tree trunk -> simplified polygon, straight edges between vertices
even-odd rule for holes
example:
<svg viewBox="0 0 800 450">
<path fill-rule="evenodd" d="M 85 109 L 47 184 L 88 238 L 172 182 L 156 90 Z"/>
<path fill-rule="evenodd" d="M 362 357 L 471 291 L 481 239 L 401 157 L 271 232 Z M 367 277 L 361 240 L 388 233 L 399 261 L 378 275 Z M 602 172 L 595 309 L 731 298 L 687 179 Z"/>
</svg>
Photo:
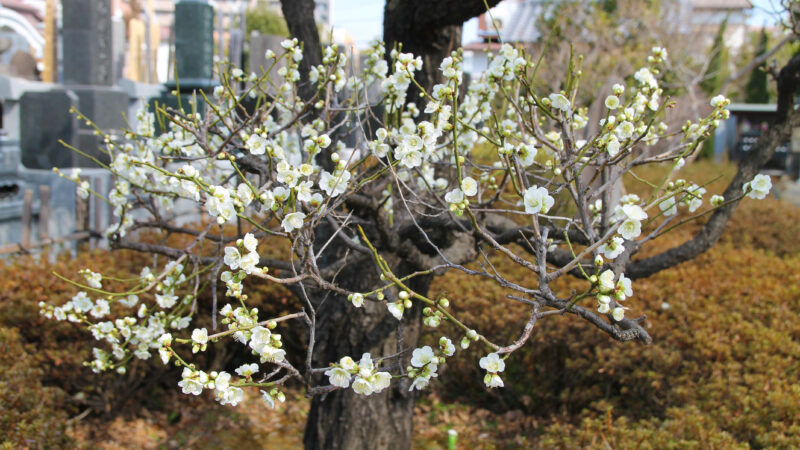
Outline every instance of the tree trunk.
<svg viewBox="0 0 800 450">
<path fill-rule="evenodd" d="M 402 52 L 422 57 L 423 63 L 422 71 L 416 74 L 417 81 L 428 90 L 435 84 L 441 82 L 442 75 L 438 68 L 442 60 L 461 46 L 462 24 L 467 20 L 486 12 L 486 4 L 491 7 L 497 5 L 501 0 L 489 0 L 485 3 L 481 0 L 386 0 L 384 12 L 383 39 L 387 47 L 387 52 L 396 46 L 402 45 Z M 417 89 L 412 84 L 407 98 L 409 102 L 419 102 Z"/>
<path fill-rule="evenodd" d="M 337 390 L 313 397 L 306 425 L 304 444 L 307 449 L 407 449 L 411 446 L 414 393 L 409 391 L 409 380 L 395 380 L 390 387 L 381 392 L 367 396 L 357 394 L 350 388 Z M 343 297 L 319 293 L 323 296 L 315 300 L 317 311 L 315 366 L 320 367 L 349 355 L 357 361 L 366 351 L 375 358 L 404 352 L 401 357 L 385 361 L 378 365 L 394 373 L 407 366 L 411 350 L 417 346 L 421 329 L 421 307 L 417 305 L 406 311 L 403 321 L 398 321 L 389 313 L 385 302 L 377 303 L 367 301 L 362 308 L 356 308 Z M 356 291 L 365 292 L 382 285 L 374 263 L 370 260 L 347 269 L 336 278 L 342 286 Z M 420 293 L 427 294 L 430 278 L 417 278 L 409 287 Z M 398 274 L 410 271 L 401 265 Z"/>
<path fill-rule="evenodd" d="M 411 445 L 414 393 L 408 391 L 409 381 L 403 378 L 393 382 L 390 388 L 368 397 L 356 394 L 352 389 L 341 389 L 313 397 L 307 421 L 304 439 L 304 447 L 315 449 L 357 449 L 361 448 L 408 449 Z M 398 321 L 389 314 L 385 303 L 364 302 L 364 308 L 355 308 L 346 299 L 328 292 L 309 292 L 316 311 L 314 367 L 322 367 L 347 355 L 357 360 L 367 351 L 374 357 L 390 355 L 405 351 L 400 357 L 391 359 L 382 364 L 396 364 L 389 372 L 396 373 L 404 370 L 410 358 L 410 350 L 417 347 L 421 326 L 421 307 L 417 304 L 405 313 L 404 320 Z M 403 43 L 403 50 L 422 57 L 424 66 L 417 80 L 428 90 L 442 78 L 438 69 L 442 59 L 460 46 L 462 22 L 485 12 L 484 0 L 386 0 L 384 19 L 384 40 L 389 48 L 398 43 Z M 307 86 L 308 68 L 319 63 L 321 52 L 317 33 L 313 23 L 313 0 L 281 0 L 283 11 L 290 33 L 304 43 L 304 59 L 300 67 L 302 86 Z M 367 292 L 383 284 L 373 262 L 369 259 L 346 267 L 336 278 L 337 284 L 352 291 Z M 396 257 L 384 254 L 397 274 L 402 276 L 418 269 Z M 430 277 L 419 277 L 409 281 L 409 287 L 422 294 L 427 294 Z M 323 259 L 334 261 L 343 255 L 344 248 L 334 249 L 335 244 L 326 249 Z M 419 102 L 417 90 L 409 91 L 408 101 Z M 314 94 L 310 88 L 303 88 L 300 93 L 304 99 Z M 328 240 L 324 233 L 318 233 L 317 240 L 323 243 Z M 501 0 L 488 0 L 489 7 L 496 5 Z M 325 261 L 319 260 L 320 267 L 324 267 Z"/>
</svg>

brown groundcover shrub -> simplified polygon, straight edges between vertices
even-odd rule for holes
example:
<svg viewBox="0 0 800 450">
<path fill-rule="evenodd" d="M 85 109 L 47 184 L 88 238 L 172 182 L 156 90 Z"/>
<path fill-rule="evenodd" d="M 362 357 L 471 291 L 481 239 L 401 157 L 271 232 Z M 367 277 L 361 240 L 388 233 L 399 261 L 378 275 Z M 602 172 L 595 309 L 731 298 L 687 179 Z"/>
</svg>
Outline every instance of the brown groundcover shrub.
<svg viewBox="0 0 800 450">
<path fill-rule="evenodd" d="M 719 244 L 698 259 L 634 284 L 634 296 L 629 303 L 632 318 L 647 312 L 647 326 L 655 341 L 651 346 L 615 342 L 592 327 L 568 317 L 552 316 L 538 322 L 533 341 L 506 362 L 506 389 L 485 392 L 476 363 L 482 349 L 470 348 L 470 355 L 452 359 L 437 389 L 446 399 L 473 402 L 498 411 L 517 409 L 544 418 L 547 425 L 534 432 L 533 441 L 544 447 L 609 445 L 615 448 L 640 447 L 669 448 L 800 447 L 800 255 L 800 210 L 771 198 L 760 203 L 745 201 Z M 501 293 L 494 286 L 471 284 L 470 278 L 451 273 L 437 282 L 435 289 L 445 290 L 447 286 L 461 286 L 458 295 L 451 295 L 454 306 L 469 315 L 469 320 L 489 328 L 488 334 L 514 339 L 506 330 L 519 330 L 519 324 L 507 326 L 510 321 L 524 321 L 528 308 L 521 304 L 510 310 L 507 303 L 494 301 Z M 673 245 L 689 237 L 691 230 L 683 230 L 672 237 Z"/>
<path fill-rule="evenodd" d="M 43 387 L 41 383 L 43 372 L 37 363 L 35 354 L 31 348 L 25 349 L 20 339 L 17 329 L 0 327 L 0 412 L 0 448 L 46 448 L 61 447 L 70 442 L 65 433 L 66 413 L 58 407 L 62 391 L 52 387 Z"/>
<path fill-rule="evenodd" d="M 39 301 L 63 304 L 79 290 L 54 276 L 53 272 L 74 280 L 83 280 L 78 270 L 103 268 L 105 275 L 123 279 L 135 276 L 142 265 L 152 261 L 153 257 L 129 251 L 111 252 L 95 250 L 79 252 L 77 256 L 66 253 L 53 258 L 46 254 L 35 257 L 23 256 L 0 262 L 0 400 L 0 444 L 7 440 L 14 447 L 49 448 L 70 442 L 63 433 L 67 417 L 88 414 L 108 421 L 119 415 L 135 415 L 143 409 L 163 410 L 172 396 L 181 396 L 176 384 L 181 372 L 172 367 L 165 367 L 156 355 L 147 361 L 136 360 L 124 376 L 113 373 L 95 374 L 82 364 L 91 358 L 92 348 L 98 344 L 88 332 L 73 324 L 48 320 L 40 315 Z M 255 304 L 264 310 L 281 313 L 292 298 L 281 286 L 273 284 L 252 286 L 251 293 L 266 304 Z M 216 346 L 202 358 L 215 359 L 215 365 L 227 365 L 231 372 L 247 355 L 242 346 Z M 198 301 L 197 326 L 211 327 L 211 294 L 206 292 Z M 122 283 L 104 281 L 104 287 L 112 291 L 122 289 Z M 97 429 L 91 438 L 101 439 L 106 436 L 103 429 Z M 224 283 L 220 289 L 220 299 L 224 299 Z M 208 365 L 211 361 L 197 360 L 200 365 Z"/>
<path fill-rule="evenodd" d="M 800 210 L 777 200 L 744 201 L 718 246 L 694 261 L 635 283 L 630 316 L 648 313 L 646 324 L 655 341 L 653 345 L 621 344 L 571 317 L 550 316 L 539 321 L 533 340 L 506 362 L 505 389 L 486 391 L 476 362 L 485 351 L 476 345 L 448 361 L 431 397 L 488 408 L 498 414 L 487 422 L 532 423 L 536 426 L 497 426 L 491 437 L 491 446 L 532 445 L 542 447 L 685 448 L 800 447 Z M 78 280 L 78 269 L 99 267 L 124 279 L 146 257 L 131 252 L 95 252 L 57 259 L 22 257 L 0 264 L 0 442 L 10 446 L 57 447 L 69 445 L 63 434 L 66 418 L 89 410 L 99 423 L 107 423 L 120 414 L 130 417 L 147 410 L 163 410 L 167 398 L 182 397 L 175 384 L 178 377 L 154 358 L 137 364 L 126 376 L 93 374 L 81 364 L 89 357 L 94 340 L 74 325 L 46 320 L 39 316 L 39 300 L 62 303 L 74 294 L 75 289 L 51 275 L 52 270 Z M 465 320 L 504 342 L 517 338 L 508 333 L 527 317 L 526 305 L 495 301 L 504 294 L 494 286 L 452 272 L 434 282 L 433 292 L 446 292 Z M 295 300 L 279 286 L 260 284 L 251 291 L 264 315 L 280 314 Z M 209 355 L 234 367 L 246 355 L 241 348 L 217 348 Z M 200 298 L 199 326 L 210 325 L 210 298 Z M 695 228 L 677 229 L 667 246 L 687 239 Z M 521 278 L 528 275 L 498 260 L 504 272 Z M 102 439 L 104 426 L 93 426 L 88 441 Z M 445 330 L 433 330 L 427 338 L 434 340 Z M 303 336 L 287 336 L 287 345 Z"/>
</svg>

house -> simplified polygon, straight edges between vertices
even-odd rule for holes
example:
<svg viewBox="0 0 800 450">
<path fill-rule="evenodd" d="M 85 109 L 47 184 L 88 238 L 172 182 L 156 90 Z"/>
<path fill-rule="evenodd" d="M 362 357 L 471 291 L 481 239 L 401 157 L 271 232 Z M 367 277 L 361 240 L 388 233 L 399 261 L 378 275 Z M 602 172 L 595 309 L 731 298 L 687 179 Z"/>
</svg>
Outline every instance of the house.
<svg viewBox="0 0 800 450">
<path fill-rule="evenodd" d="M 552 3 L 545 0 L 504 0 L 492 9 L 490 14 L 483 14 L 477 19 L 478 25 L 477 36 L 466 37 L 464 69 L 473 75 L 480 74 L 488 65 L 488 54 L 497 51 L 500 41 L 522 45 L 536 43 L 542 39 L 544 33 L 538 27 L 539 23 L 538 18 L 547 13 L 547 5 Z M 671 3 L 666 0 L 667 8 L 666 17 L 673 21 L 679 33 L 694 33 L 697 37 L 697 51 L 705 54 L 712 43 L 720 25 L 727 19 L 726 44 L 735 54 L 746 41 L 748 30 L 746 21 L 753 6 L 749 0 L 675 0 Z"/>
</svg>

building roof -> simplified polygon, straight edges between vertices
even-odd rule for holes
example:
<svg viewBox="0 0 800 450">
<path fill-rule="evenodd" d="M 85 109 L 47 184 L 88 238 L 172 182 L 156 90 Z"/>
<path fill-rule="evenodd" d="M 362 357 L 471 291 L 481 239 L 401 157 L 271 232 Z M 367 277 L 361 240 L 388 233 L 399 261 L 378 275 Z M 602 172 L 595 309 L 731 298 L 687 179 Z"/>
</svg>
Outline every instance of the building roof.
<svg viewBox="0 0 800 450">
<path fill-rule="evenodd" d="M 777 112 L 777 104 L 766 104 L 744 103 L 731 103 L 727 108 L 730 112 L 734 113 L 751 112 L 772 113 Z"/>
<path fill-rule="evenodd" d="M 538 40 L 541 34 L 538 28 L 538 19 L 543 12 L 543 8 L 541 0 L 523 0 L 519 5 L 507 24 L 503 28 L 501 33 L 505 41 L 510 42 L 534 42 Z"/>
<path fill-rule="evenodd" d="M 715 9 L 724 9 L 728 10 L 737 9 L 749 9 L 753 7 L 750 0 L 692 0 L 692 5 L 694 8 Z"/>
</svg>

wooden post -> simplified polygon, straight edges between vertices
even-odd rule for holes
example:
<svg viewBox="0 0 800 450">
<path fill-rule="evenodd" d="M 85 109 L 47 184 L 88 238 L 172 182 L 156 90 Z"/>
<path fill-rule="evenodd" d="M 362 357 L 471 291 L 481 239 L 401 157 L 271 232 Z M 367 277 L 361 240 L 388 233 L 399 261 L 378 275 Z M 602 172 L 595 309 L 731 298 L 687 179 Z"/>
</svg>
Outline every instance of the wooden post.
<svg viewBox="0 0 800 450">
<path fill-rule="evenodd" d="M 103 219 L 101 214 L 101 210 L 103 206 L 102 201 L 99 197 L 90 195 L 89 199 L 92 199 L 92 213 L 93 231 L 97 232 L 101 232 Z M 102 181 L 100 177 L 96 177 L 92 179 L 92 188 L 96 191 L 100 191 L 100 184 Z M 95 240 L 95 246 L 101 241 Z"/>
<path fill-rule="evenodd" d="M 75 229 L 76 233 L 86 232 L 88 230 L 89 216 L 89 202 L 88 198 L 84 199 L 76 195 L 75 216 Z M 82 239 L 77 243 L 78 247 L 88 239 Z M 79 182 L 83 180 L 79 180 Z"/>
<path fill-rule="evenodd" d="M 21 234 L 20 245 L 26 249 L 30 246 L 30 240 L 32 221 L 33 200 L 34 194 L 31 189 L 25 189 L 23 196 L 23 208 L 21 222 Z"/>
<path fill-rule="evenodd" d="M 40 207 L 38 219 L 38 233 L 39 241 L 43 242 L 49 239 L 50 200 L 50 187 L 46 185 L 40 185 L 39 187 Z"/>
</svg>

